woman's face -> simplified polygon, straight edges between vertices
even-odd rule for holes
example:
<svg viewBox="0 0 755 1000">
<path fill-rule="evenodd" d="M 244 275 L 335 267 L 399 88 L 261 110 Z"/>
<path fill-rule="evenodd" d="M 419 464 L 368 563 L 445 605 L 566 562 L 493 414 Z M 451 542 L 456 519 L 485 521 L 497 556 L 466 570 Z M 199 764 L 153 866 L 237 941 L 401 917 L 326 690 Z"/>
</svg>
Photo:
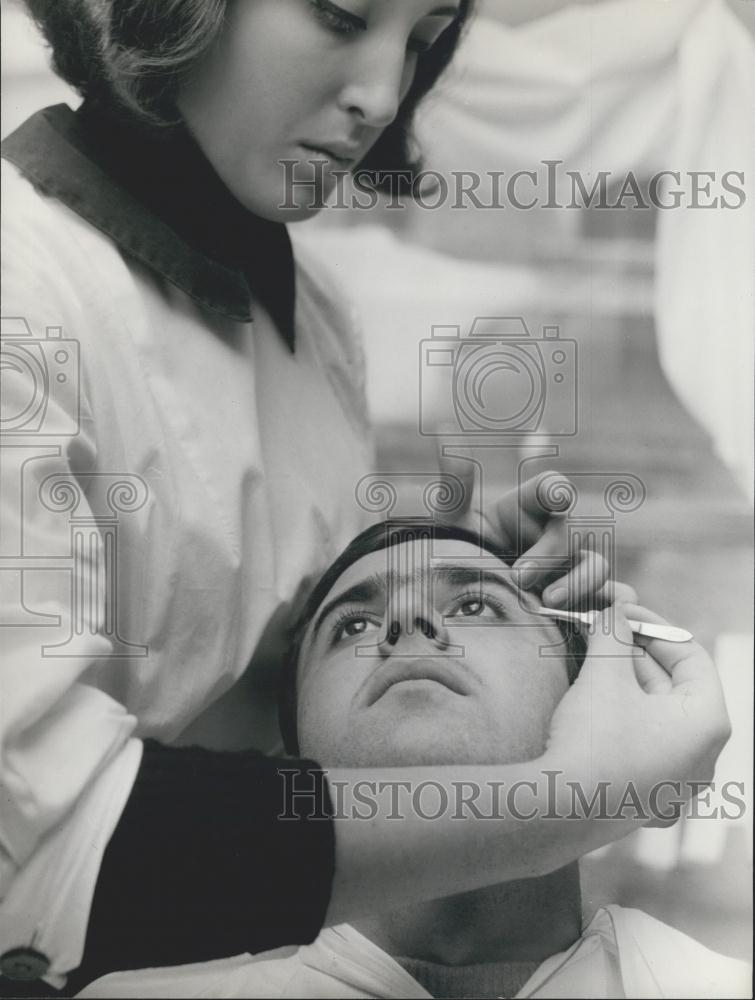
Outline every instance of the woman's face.
<svg viewBox="0 0 755 1000">
<path fill-rule="evenodd" d="M 350 170 L 360 162 L 394 118 L 411 85 L 419 55 L 439 38 L 456 16 L 460 0 L 280 0 L 229 0 L 226 19 L 220 37 L 179 93 L 178 104 L 185 121 L 222 180 L 240 202 L 262 217 L 287 221 L 309 217 L 338 181 L 334 172 Z M 283 161 L 297 161 L 298 166 L 283 167 Z"/>
</svg>

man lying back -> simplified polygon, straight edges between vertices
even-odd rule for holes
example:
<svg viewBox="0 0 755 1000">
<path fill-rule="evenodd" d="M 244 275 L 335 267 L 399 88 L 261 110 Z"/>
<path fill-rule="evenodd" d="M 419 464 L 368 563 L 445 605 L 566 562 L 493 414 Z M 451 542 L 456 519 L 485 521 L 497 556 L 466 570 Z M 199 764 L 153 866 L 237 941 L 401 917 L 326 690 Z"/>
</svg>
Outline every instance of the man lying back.
<svg viewBox="0 0 755 1000">
<path fill-rule="evenodd" d="M 585 641 L 538 614 L 535 599 L 517 587 L 514 572 L 476 537 L 453 527 L 429 533 L 425 525 L 377 525 L 357 538 L 318 583 L 299 623 L 281 699 L 281 725 L 288 750 L 311 757 L 332 768 L 459 764 L 477 766 L 535 760 L 543 754 L 555 709 L 578 674 L 585 655 Z M 584 916 L 577 863 L 545 875 L 480 889 L 324 930 L 311 946 L 178 968 L 111 975 L 87 988 L 87 996 L 406 997 L 749 997 L 748 966 L 717 954 L 643 912 L 611 905 Z M 419 811 L 430 823 L 440 811 L 478 809 L 490 796 L 475 796 L 474 782 L 466 782 L 455 802 L 429 780 L 420 788 L 368 786 L 336 799 L 335 815 L 364 823 L 379 809 Z M 598 633 L 588 648 L 601 670 L 626 669 L 628 660 L 649 697 L 670 694 L 677 651 L 661 640 L 643 641 L 647 655 L 639 656 L 620 609 L 614 611 L 615 634 Z M 507 817 L 526 818 L 537 791 L 522 781 L 523 787 L 497 790 L 506 800 Z M 686 647 L 683 657 L 706 657 L 698 646 Z M 624 794 L 621 802 L 643 808 L 636 798 Z M 661 621 L 640 608 L 633 616 Z"/>
</svg>

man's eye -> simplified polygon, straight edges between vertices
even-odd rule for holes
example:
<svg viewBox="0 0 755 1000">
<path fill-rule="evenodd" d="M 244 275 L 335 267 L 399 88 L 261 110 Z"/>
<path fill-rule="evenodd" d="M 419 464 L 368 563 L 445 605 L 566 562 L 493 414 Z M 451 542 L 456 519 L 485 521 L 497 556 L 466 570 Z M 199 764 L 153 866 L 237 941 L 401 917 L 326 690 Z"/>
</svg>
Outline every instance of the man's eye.
<svg viewBox="0 0 755 1000">
<path fill-rule="evenodd" d="M 362 613 L 347 613 L 337 619 L 332 628 L 332 642 L 337 643 L 343 640 L 365 635 L 379 628 L 379 623 Z"/>
<path fill-rule="evenodd" d="M 334 33 L 343 35 L 356 33 L 367 28 L 364 20 L 356 15 L 349 12 L 328 0 L 309 0 L 311 6 L 318 21 L 326 28 Z"/>
<path fill-rule="evenodd" d="M 487 595 L 466 595 L 458 599 L 445 617 L 450 618 L 502 618 L 505 614 L 505 610 L 501 602 Z"/>
<path fill-rule="evenodd" d="M 466 601 L 459 607 L 459 612 L 462 616 L 469 617 L 474 617 L 482 614 L 486 607 L 485 603 L 482 601 Z"/>
</svg>

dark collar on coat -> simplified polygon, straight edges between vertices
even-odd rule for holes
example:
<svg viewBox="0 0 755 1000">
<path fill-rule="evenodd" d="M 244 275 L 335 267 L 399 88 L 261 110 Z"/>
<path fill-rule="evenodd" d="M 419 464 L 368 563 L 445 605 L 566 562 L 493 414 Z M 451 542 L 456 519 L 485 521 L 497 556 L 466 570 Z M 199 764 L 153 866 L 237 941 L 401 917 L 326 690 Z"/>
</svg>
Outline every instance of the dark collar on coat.
<svg viewBox="0 0 755 1000">
<path fill-rule="evenodd" d="M 267 309 L 292 353 L 294 348 L 295 277 L 293 251 L 285 225 L 260 219 L 247 210 L 230 194 L 185 127 L 146 127 L 126 117 L 86 102 L 76 113 L 63 103 L 37 112 L 2 143 L 2 156 L 12 162 L 41 191 L 56 198 L 110 238 L 121 249 L 209 309 L 236 321 L 251 322 L 254 299 Z"/>
</svg>

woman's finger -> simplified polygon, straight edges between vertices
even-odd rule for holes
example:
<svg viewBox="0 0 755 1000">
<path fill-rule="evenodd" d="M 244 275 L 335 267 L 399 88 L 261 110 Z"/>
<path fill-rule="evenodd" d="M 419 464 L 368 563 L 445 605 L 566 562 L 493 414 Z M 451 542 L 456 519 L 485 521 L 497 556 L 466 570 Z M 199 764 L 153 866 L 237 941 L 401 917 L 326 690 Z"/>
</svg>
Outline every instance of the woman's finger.
<svg viewBox="0 0 755 1000">
<path fill-rule="evenodd" d="M 620 603 L 637 604 L 639 599 L 637 592 L 633 587 L 626 583 L 610 579 L 594 594 L 594 606 L 599 610 L 616 603 Z"/>
<path fill-rule="evenodd" d="M 647 651 L 671 678 L 674 689 L 691 684 L 720 689 L 717 671 L 710 657 L 700 644 L 692 640 L 681 643 L 672 642 L 635 635 L 635 643 Z M 630 603 L 622 606 L 624 612 L 628 618 L 655 624 L 670 625 L 666 619 L 644 607 Z"/>
<path fill-rule="evenodd" d="M 610 569 L 608 561 L 597 552 L 590 550 L 581 550 L 577 564 L 564 576 L 551 583 L 543 593 L 543 602 L 555 608 L 565 608 L 580 609 L 584 607 L 594 608 L 594 595 L 600 591 L 608 577 Z"/>
<path fill-rule="evenodd" d="M 450 444 L 439 438 L 436 443 L 437 459 L 441 479 L 449 477 L 454 481 L 459 493 L 458 504 L 444 518 L 455 522 L 461 520 L 471 511 L 475 495 L 476 479 L 476 471 L 479 465 L 472 456 L 464 453 L 460 447 Z M 451 425 L 441 424 L 439 429 L 440 433 L 451 433 L 453 429 Z"/>
<path fill-rule="evenodd" d="M 655 660 L 648 651 L 644 650 L 634 658 L 635 672 L 638 682 L 645 692 L 649 694 L 667 694 L 671 691 L 672 685 L 671 677 Z"/>
<path fill-rule="evenodd" d="M 672 685 L 670 676 L 654 659 L 646 650 L 639 648 L 638 637 L 632 634 L 633 662 L 635 677 L 641 688 L 648 694 L 666 694 L 670 692 Z M 619 621 L 623 627 L 628 617 L 639 618 L 641 612 L 645 620 L 649 620 L 650 613 L 636 605 L 622 604 L 613 608 L 609 607 L 605 614 L 613 614 L 613 621 Z M 625 585 L 617 585 L 621 587 L 626 587 L 627 592 L 633 589 Z"/>
<path fill-rule="evenodd" d="M 551 519 L 562 520 L 569 507 L 575 491 L 566 476 L 551 470 L 537 475 L 527 480 L 518 487 L 503 494 L 493 506 L 495 516 L 506 528 L 508 533 L 518 537 L 522 551 L 536 542 Z"/>
<path fill-rule="evenodd" d="M 526 481 L 519 487 L 519 504 L 531 516 L 543 524 L 549 517 L 565 515 L 574 503 L 576 496 L 576 491 L 566 475 L 552 470 L 548 470 Z"/>
<path fill-rule="evenodd" d="M 586 627 L 588 650 L 576 683 L 582 684 L 589 683 L 596 691 L 607 686 L 623 685 L 626 690 L 636 692 L 637 680 L 634 662 L 639 653 L 632 641 L 632 634 L 623 610 L 623 606 L 615 606 L 607 609 L 594 617 L 592 624 Z"/>
<path fill-rule="evenodd" d="M 522 557 L 514 563 L 514 569 L 519 572 L 518 582 L 521 588 L 527 590 L 544 587 L 571 567 L 571 557 L 568 551 L 568 542 L 566 525 L 561 519 L 553 519 L 546 527 L 534 544 L 529 547 Z"/>
</svg>

